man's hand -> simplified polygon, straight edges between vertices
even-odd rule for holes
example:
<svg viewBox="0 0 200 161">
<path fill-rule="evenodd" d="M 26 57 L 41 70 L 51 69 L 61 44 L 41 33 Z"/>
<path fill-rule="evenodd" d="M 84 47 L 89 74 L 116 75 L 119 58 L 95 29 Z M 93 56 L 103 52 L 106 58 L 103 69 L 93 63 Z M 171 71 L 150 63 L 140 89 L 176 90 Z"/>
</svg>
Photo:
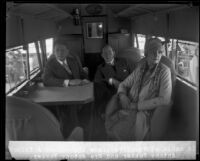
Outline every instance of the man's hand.
<svg viewBox="0 0 200 161">
<path fill-rule="evenodd" d="M 114 78 L 109 78 L 108 82 L 111 86 L 112 85 L 117 89 L 120 83 L 119 81 Z"/>
<path fill-rule="evenodd" d="M 121 105 L 123 109 L 129 109 L 130 107 L 130 103 L 131 103 L 128 97 L 124 94 L 120 93 L 119 97 Z"/>
<path fill-rule="evenodd" d="M 83 71 L 88 75 L 89 74 L 89 70 L 88 67 L 83 67 Z"/>
<path fill-rule="evenodd" d="M 113 78 L 112 79 L 112 83 L 115 87 L 117 90 L 120 83 L 119 81 Z"/>
<path fill-rule="evenodd" d="M 78 79 L 71 79 L 73 80 L 69 80 L 69 86 L 76 86 L 81 85 L 82 80 Z"/>
</svg>

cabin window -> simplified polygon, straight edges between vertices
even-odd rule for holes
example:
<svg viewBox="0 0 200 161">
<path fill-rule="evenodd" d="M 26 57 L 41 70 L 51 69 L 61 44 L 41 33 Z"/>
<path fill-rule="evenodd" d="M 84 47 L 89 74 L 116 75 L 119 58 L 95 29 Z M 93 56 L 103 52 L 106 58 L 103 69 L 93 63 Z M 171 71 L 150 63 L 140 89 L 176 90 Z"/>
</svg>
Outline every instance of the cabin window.
<svg viewBox="0 0 200 161">
<path fill-rule="evenodd" d="M 137 43 L 138 45 L 137 40 L 138 42 L 137 38 L 137 34 L 133 34 L 133 46 L 134 48 L 138 48 L 138 46 Z"/>
<path fill-rule="evenodd" d="M 27 58 L 27 51 L 22 49 L 22 47 L 16 47 L 18 48 L 14 48 L 11 50 L 7 50 L 6 53 L 6 93 L 7 93 L 13 89 L 25 80 L 26 80 L 27 68 L 26 60 Z"/>
<path fill-rule="evenodd" d="M 199 84 L 198 83 L 198 70 L 199 64 L 198 60 L 199 56 L 199 44 L 197 43 L 187 41 L 172 39 L 170 39 L 170 41 L 168 45 L 169 57 L 172 61 L 176 70 L 177 74 L 178 75 L 188 81 L 195 85 Z"/>
<path fill-rule="evenodd" d="M 94 22 L 90 23 L 86 23 L 87 27 L 87 38 L 103 38 L 103 22 Z"/>
<path fill-rule="evenodd" d="M 46 39 L 45 42 L 46 47 L 46 51 L 47 59 L 53 52 L 53 38 L 48 38 L 50 39 Z"/>
<path fill-rule="evenodd" d="M 39 64 L 37 54 L 35 43 L 30 43 L 29 45 L 28 43 L 29 53 L 29 61 L 30 73 L 34 72 L 35 70 L 39 68 Z"/>
<path fill-rule="evenodd" d="M 146 36 L 141 34 L 133 34 L 133 38 L 134 42 L 133 43 L 133 47 L 136 48 L 140 49 L 141 55 L 141 57 L 144 57 L 144 47 L 146 40 Z"/>
<path fill-rule="evenodd" d="M 139 48 L 141 52 L 141 56 L 144 57 L 144 47 L 146 40 L 146 36 L 141 34 L 137 34 L 138 40 L 138 48 Z"/>
</svg>

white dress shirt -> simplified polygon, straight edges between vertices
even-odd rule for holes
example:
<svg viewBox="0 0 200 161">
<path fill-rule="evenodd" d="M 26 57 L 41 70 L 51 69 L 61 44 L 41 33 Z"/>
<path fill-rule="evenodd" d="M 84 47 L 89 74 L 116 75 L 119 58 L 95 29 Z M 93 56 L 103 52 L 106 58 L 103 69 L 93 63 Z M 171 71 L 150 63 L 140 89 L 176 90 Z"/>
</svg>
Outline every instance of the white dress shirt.
<svg viewBox="0 0 200 161">
<path fill-rule="evenodd" d="M 110 62 L 106 62 L 106 64 L 110 64 L 110 65 L 114 66 L 114 57 Z M 113 85 L 113 78 L 109 78 L 108 83 L 111 85 Z"/>
<path fill-rule="evenodd" d="M 61 61 L 57 59 L 57 60 L 63 67 L 63 63 L 65 63 L 65 65 L 69 66 L 66 60 L 66 59 L 63 61 Z M 64 85 L 65 86 L 69 86 L 69 79 L 68 79 L 64 80 L 63 86 Z M 68 69 L 70 72 L 71 73 L 72 73 L 69 67 Z"/>
</svg>

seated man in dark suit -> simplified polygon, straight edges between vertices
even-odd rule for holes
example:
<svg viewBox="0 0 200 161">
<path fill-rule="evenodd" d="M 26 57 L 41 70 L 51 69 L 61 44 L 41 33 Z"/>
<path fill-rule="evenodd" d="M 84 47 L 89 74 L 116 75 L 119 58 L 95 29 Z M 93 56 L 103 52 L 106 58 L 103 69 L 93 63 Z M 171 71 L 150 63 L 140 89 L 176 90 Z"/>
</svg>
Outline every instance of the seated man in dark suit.
<svg viewBox="0 0 200 161">
<path fill-rule="evenodd" d="M 43 81 L 45 86 L 53 86 L 62 87 L 81 85 L 85 83 L 88 83 L 87 76 L 86 74 L 80 65 L 80 63 L 72 56 L 71 56 L 67 47 L 66 44 L 61 41 L 56 41 L 54 44 L 54 54 L 51 55 L 46 64 L 43 77 Z"/>
<path fill-rule="evenodd" d="M 104 112 L 104 106 L 114 93 L 116 93 L 119 85 L 121 81 L 123 81 L 131 72 L 131 70 L 127 62 L 124 58 L 119 58 L 115 57 L 115 53 L 111 46 L 110 45 L 106 45 L 103 49 L 102 52 L 102 56 L 105 62 L 102 64 L 98 66 L 97 71 L 95 75 L 95 79 L 94 81 L 96 86 L 93 86 L 97 88 L 95 88 L 95 92 L 97 107 L 99 103 L 102 106 L 98 107 L 101 112 L 100 113 Z"/>
<path fill-rule="evenodd" d="M 52 86 L 63 87 L 74 86 L 83 85 L 89 83 L 86 73 L 83 70 L 80 64 L 75 57 L 71 56 L 69 52 L 69 50 L 64 42 L 60 40 L 58 40 L 54 42 L 54 48 L 53 53 L 48 60 L 46 65 L 45 68 L 43 78 L 43 82 L 45 86 Z M 64 107 L 59 107 L 58 113 L 61 125 L 61 130 L 63 133 L 64 137 L 68 137 L 69 133 L 76 125 L 77 127 L 79 123 L 77 115 L 77 108 L 71 107 L 72 108 Z"/>
</svg>

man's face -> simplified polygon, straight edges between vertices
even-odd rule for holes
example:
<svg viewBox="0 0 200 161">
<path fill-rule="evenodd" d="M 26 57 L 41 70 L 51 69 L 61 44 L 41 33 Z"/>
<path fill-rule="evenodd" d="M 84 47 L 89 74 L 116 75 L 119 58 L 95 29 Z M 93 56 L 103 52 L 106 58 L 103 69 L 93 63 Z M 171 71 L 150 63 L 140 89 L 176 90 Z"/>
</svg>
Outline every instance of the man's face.
<svg viewBox="0 0 200 161">
<path fill-rule="evenodd" d="M 111 47 L 108 47 L 104 49 L 102 55 L 104 59 L 104 60 L 106 63 L 110 63 L 114 58 L 114 52 Z"/>
<path fill-rule="evenodd" d="M 55 55 L 58 60 L 63 61 L 64 61 L 69 54 L 69 51 L 66 46 L 61 44 L 57 44 L 56 46 L 55 44 L 54 53 Z"/>
<path fill-rule="evenodd" d="M 155 64 L 159 63 L 160 60 L 162 55 L 163 55 L 164 49 L 162 45 L 162 44 L 159 43 L 155 41 L 152 41 L 149 45 L 149 47 L 147 53 L 147 58 L 150 64 Z"/>
</svg>

